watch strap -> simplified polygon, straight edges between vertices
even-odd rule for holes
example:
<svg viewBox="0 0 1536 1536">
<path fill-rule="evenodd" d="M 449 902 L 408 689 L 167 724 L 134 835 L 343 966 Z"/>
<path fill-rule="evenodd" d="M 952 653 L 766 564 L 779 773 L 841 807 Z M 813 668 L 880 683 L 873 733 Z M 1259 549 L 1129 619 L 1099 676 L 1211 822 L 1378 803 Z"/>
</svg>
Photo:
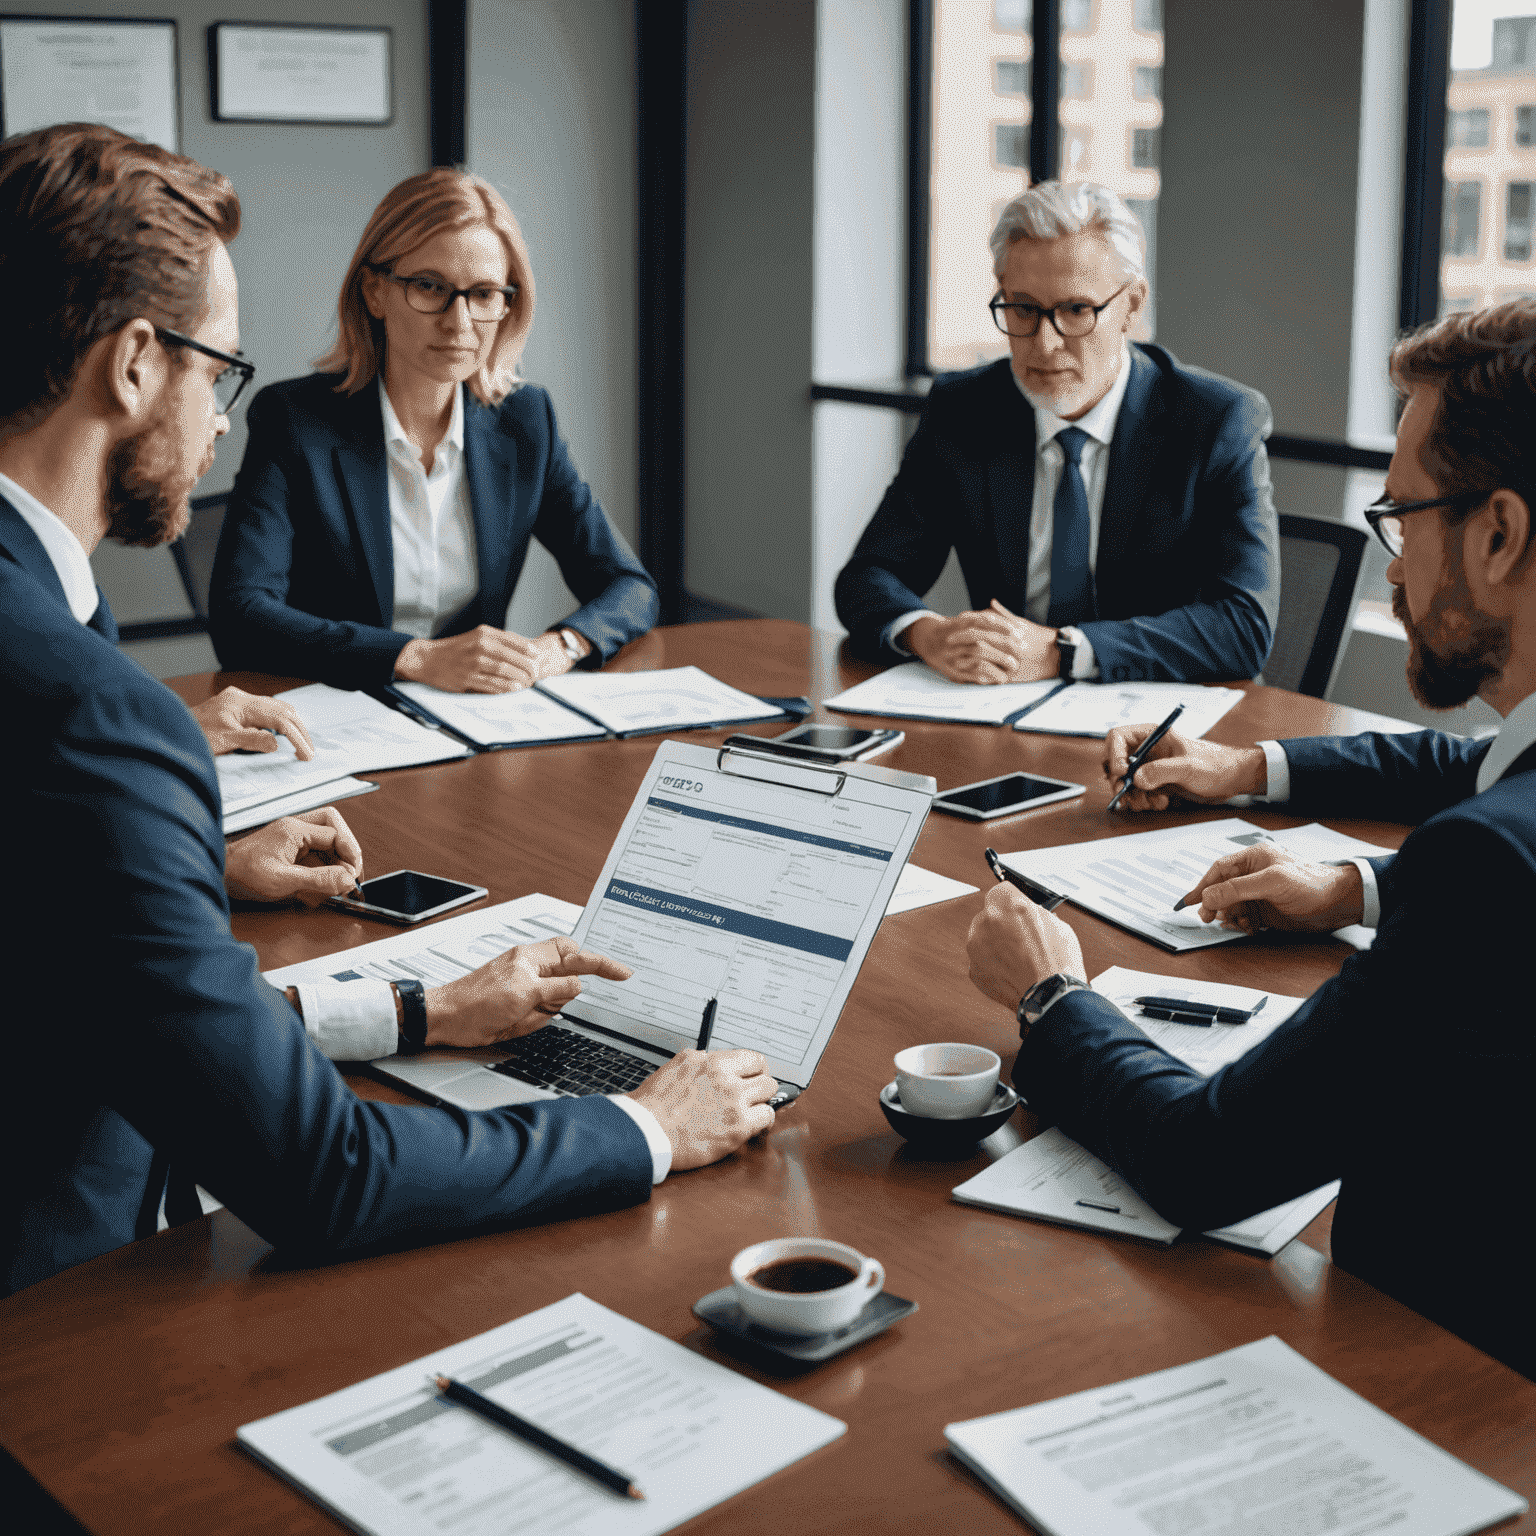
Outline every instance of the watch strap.
<svg viewBox="0 0 1536 1536">
<path fill-rule="evenodd" d="M 581 642 L 575 631 L 568 628 L 560 628 L 557 633 L 567 656 L 573 663 L 578 663 L 584 659 L 586 654 L 583 650 Z"/>
<path fill-rule="evenodd" d="M 1088 983 L 1084 980 L 1066 973 L 1057 973 L 1043 979 L 1028 991 L 1020 1001 L 1016 1013 L 1017 1020 L 1022 1030 L 1026 1030 L 1038 1023 L 1046 1010 L 1066 992 L 1088 988 Z"/>
<path fill-rule="evenodd" d="M 1060 628 L 1057 633 L 1056 640 L 1059 656 L 1058 676 L 1069 681 L 1074 678 L 1077 646 L 1076 631 L 1066 628 Z"/>
<path fill-rule="evenodd" d="M 415 1053 L 425 1048 L 427 1025 L 424 984 L 418 979 L 396 980 L 391 983 L 401 1003 L 400 1041 L 402 1053 Z"/>
</svg>

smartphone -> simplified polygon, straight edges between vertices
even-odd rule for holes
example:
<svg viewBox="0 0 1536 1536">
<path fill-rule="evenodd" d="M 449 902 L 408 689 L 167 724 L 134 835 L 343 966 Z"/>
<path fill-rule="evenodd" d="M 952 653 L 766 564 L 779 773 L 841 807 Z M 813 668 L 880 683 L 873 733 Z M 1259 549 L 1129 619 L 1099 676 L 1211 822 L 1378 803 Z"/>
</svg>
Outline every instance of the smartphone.
<svg viewBox="0 0 1536 1536">
<path fill-rule="evenodd" d="M 330 898 L 329 904 L 356 914 L 404 925 L 417 923 L 484 898 L 488 893 L 486 888 L 410 870 L 401 870 L 361 882 L 361 899 L 355 894 Z"/>
<path fill-rule="evenodd" d="M 933 809 L 972 820 L 986 821 L 1075 797 L 1084 794 L 1084 785 L 1046 777 L 1014 773 L 944 791 L 933 800 Z"/>
<path fill-rule="evenodd" d="M 905 740 L 905 732 L 893 729 L 870 730 L 820 723 L 804 723 L 779 736 L 768 738 L 735 735 L 725 745 L 822 762 L 862 761 L 894 748 Z"/>
</svg>

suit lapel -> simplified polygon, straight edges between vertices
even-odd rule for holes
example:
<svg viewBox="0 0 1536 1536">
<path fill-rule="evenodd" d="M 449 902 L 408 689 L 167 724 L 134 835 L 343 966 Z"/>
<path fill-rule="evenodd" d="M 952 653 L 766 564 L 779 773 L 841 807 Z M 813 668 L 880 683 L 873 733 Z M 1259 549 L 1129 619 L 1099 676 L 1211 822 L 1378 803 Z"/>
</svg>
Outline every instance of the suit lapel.
<svg viewBox="0 0 1536 1536">
<path fill-rule="evenodd" d="M 1500 776 L 1500 781 L 1515 775 L 1536 771 L 1536 743 L 1520 754 Z"/>
<path fill-rule="evenodd" d="M 1005 605 L 1014 613 L 1023 614 L 1027 593 L 1030 537 L 1037 450 L 1035 412 L 1021 395 L 1005 360 L 998 373 L 1000 389 L 995 401 L 996 417 L 983 428 L 984 439 L 995 445 L 986 460 L 988 516 L 998 557 L 998 587 Z"/>
<path fill-rule="evenodd" d="M 0 496 L 0 550 L 35 580 L 69 612 L 68 600 L 60 578 L 46 549 L 25 519 L 4 498 Z"/>
<path fill-rule="evenodd" d="M 88 626 L 111 644 L 116 645 L 119 638 L 119 629 L 104 592 L 97 586 L 98 604 L 88 622 Z"/>
<path fill-rule="evenodd" d="M 1095 584 L 1099 607 L 1117 611 L 1114 601 L 1103 598 L 1130 577 L 1134 554 L 1132 530 L 1164 441 L 1164 410 L 1156 387 L 1160 376 L 1157 367 L 1134 344 L 1130 349 L 1131 374 L 1111 442 L 1095 564 Z"/>
<path fill-rule="evenodd" d="M 358 544 L 363 551 L 374 590 L 378 625 L 387 628 L 392 625 L 394 604 L 393 553 L 388 490 L 388 471 L 381 410 L 376 388 L 370 387 L 359 391 L 344 402 L 345 417 L 339 428 L 345 442 L 332 449 L 334 464 Z"/>
<path fill-rule="evenodd" d="M 511 436 L 497 430 L 498 412 L 480 403 L 465 386 L 464 391 L 464 445 L 465 467 L 476 540 L 476 558 L 481 621 L 499 626 L 504 622 L 505 603 L 497 613 L 486 607 L 488 599 L 494 609 L 495 595 L 504 586 L 509 565 L 511 532 L 507 510 L 516 505 L 513 491 L 517 465 L 516 445 Z"/>
</svg>

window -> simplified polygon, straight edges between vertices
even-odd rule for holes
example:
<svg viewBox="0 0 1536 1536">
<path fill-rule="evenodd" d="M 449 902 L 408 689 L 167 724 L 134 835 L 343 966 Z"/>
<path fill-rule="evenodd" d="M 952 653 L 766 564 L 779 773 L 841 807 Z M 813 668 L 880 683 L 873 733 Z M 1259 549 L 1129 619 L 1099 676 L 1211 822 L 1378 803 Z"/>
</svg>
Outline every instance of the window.
<svg viewBox="0 0 1536 1536">
<path fill-rule="evenodd" d="M 1027 125 L 1009 124 L 994 125 L 994 159 L 997 166 L 1020 168 L 1027 171 L 1029 164 L 1029 130 Z"/>
<path fill-rule="evenodd" d="M 1492 46 L 1492 67 L 1496 70 L 1521 69 L 1536 69 L 1536 16 L 1496 18 L 1493 23 Z"/>
<path fill-rule="evenodd" d="M 1065 181 L 1089 179 L 1088 172 L 1090 157 L 1091 129 L 1087 127 L 1071 127 L 1063 133 L 1061 149 L 1061 179 Z"/>
<path fill-rule="evenodd" d="M 1487 109 L 1452 110 L 1448 113 L 1447 132 L 1447 146 L 1487 148 L 1489 141 L 1489 113 Z"/>
<path fill-rule="evenodd" d="M 1031 85 L 1029 64 L 1014 60 L 998 60 L 995 65 L 996 73 L 996 90 L 999 95 L 1013 95 L 1025 97 L 1029 95 Z"/>
<path fill-rule="evenodd" d="M 1514 141 L 1515 147 L 1531 147 L 1536 144 L 1536 105 L 1521 104 L 1516 107 Z"/>
<path fill-rule="evenodd" d="M 1132 130 L 1131 164 L 1136 169 L 1157 169 L 1159 164 L 1159 148 L 1160 128 L 1137 128 Z"/>
<path fill-rule="evenodd" d="M 1470 181 L 1450 184 L 1446 188 L 1444 215 L 1443 254 L 1448 257 L 1465 257 L 1476 256 L 1478 251 L 1478 227 L 1480 215 L 1480 182 Z"/>
<path fill-rule="evenodd" d="M 1160 39 L 1163 28 L 1163 11 L 1162 0 L 1134 0 L 1134 25 L 1139 30 L 1158 34 Z"/>
<path fill-rule="evenodd" d="M 1529 182 L 1514 182 L 1507 186 L 1504 249 L 1504 259 L 1509 262 L 1530 262 L 1532 253 L 1533 184 Z"/>
<path fill-rule="evenodd" d="M 1029 33 L 1032 23 L 1032 0 L 993 0 L 993 23 L 999 31 Z"/>
<path fill-rule="evenodd" d="M 1084 33 L 1092 30 L 1093 18 L 1093 0 L 1062 0 L 1060 10 L 1061 30 L 1065 33 Z"/>
<path fill-rule="evenodd" d="M 1092 64 L 1084 62 L 1062 63 L 1059 94 L 1062 100 L 1091 99 L 1093 94 L 1092 83 Z"/>
<path fill-rule="evenodd" d="M 1162 66 L 1152 66 L 1136 65 L 1134 72 L 1134 95 L 1137 100 L 1161 102 L 1162 97 Z"/>
</svg>

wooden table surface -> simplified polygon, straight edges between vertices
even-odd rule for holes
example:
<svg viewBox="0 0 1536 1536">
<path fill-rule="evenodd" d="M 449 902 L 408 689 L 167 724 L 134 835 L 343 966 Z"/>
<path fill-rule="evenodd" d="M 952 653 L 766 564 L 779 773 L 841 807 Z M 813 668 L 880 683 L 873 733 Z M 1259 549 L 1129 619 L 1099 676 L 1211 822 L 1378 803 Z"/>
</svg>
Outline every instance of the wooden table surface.
<svg viewBox="0 0 1536 1536">
<path fill-rule="evenodd" d="M 649 1327 L 847 1421 L 848 1433 L 821 1451 L 687 1525 L 688 1532 L 1019 1531 L 1023 1523 L 946 1452 L 942 1425 L 1189 1361 L 1273 1333 L 1381 1408 L 1536 1504 L 1536 1386 L 1330 1264 L 1327 1212 L 1272 1261 L 1189 1238 L 1165 1250 L 954 1204 L 948 1194 L 998 1148 L 946 1163 L 915 1158 L 882 1119 L 876 1096 L 902 1046 L 931 1039 L 974 1039 L 1011 1061 L 1018 1039 L 1012 1017 L 968 985 L 963 941 L 979 895 L 885 919 L 810 1088 L 763 1141 L 711 1168 L 671 1177 L 642 1207 L 324 1267 L 291 1267 L 227 1210 L 104 1256 L 0 1302 L 0 1443 L 91 1532 L 335 1532 L 333 1519 L 235 1448 L 237 1426 L 351 1384 L 580 1290 Z M 380 792 L 342 805 L 374 873 L 410 866 L 486 885 L 494 902 L 536 891 L 583 903 L 657 743 L 644 739 L 508 751 L 383 775 Z M 883 1260 L 891 1292 L 919 1301 L 921 1311 L 871 1343 L 798 1377 L 768 1376 L 726 1352 L 688 1311 L 694 1299 L 726 1282 L 731 1255 L 763 1237 L 802 1234 L 832 1236 Z M 1088 783 L 1085 796 L 989 827 L 933 815 L 912 854 L 915 864 L 985 887 L 984 844 L 1011 851 L 1170 825 L 1204 813 L 1108 818 L 1097 742 L 1023 736 L 1007 730 L 903 722 L 908 740 L 879 764 L 933 774 L 942 788 L 1022 768 Z M 660 630 L 630 646 L 614 665 L 641 670 L 692 663 L 754 693 L 829 695 L 871 671 L 841 660 L 835 641 L 789 622 L 754 621 Z M 1113 964 L 1305 995 L 1338 969 L 1345 946 L 1269 935 L 1175 957 L 1067 905 L 1091 977 Z M 234 927 L 270 968 L 376 939 L 390 930 L 334 912 L 238 912 Z M 1375 718 L 1277 690 L 1253 687 L 1209 735 L 1226 742 L 1368 729 Z M 293 681 L 212 673 L 172 684 L 191 703 L 229 682 L 270 693 Z M 1406 827 L 1341 819 L 1338 828 L 1396 847 Z M 1261 807 L 1242 814 L 1271 828 L 1296 821 Z M 399 1097 L 359 1072 L 352 1084 L 373 1097 Z M 1011 1129 L 1028 1137 L 1035 1122 L 1021 1109 Z M 1533 1515 L 1503 1529 L 1536 1530 Z M 1432 1212 L 1422 1242 L 1438 1241 Z"/>
</svg>

